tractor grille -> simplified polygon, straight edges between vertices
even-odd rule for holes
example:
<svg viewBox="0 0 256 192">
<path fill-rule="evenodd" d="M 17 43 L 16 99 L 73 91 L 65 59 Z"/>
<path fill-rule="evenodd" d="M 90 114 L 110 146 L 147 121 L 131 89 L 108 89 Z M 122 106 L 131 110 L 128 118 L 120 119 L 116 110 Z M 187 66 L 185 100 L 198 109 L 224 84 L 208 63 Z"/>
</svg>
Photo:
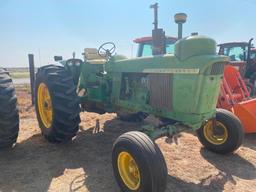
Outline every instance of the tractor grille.
<svg viewBox="0 0 256 192">
<path fill-rule="evenodd" d="M 211 72 L 210 74 L 213 75 L 218 75 L 223 73 L 224 71 L 225 63 L 216 63 L 212 65 Z"/>
<path fill-rule="evenodd" d="M 171 110 L 172 108 L 172 76 L 169 74 L 149 74 L 149 81 L 150 97 L 150 101 L 149 101 L 151 106 L 156 108 L 159 109 L 164 109 Z"/>
</svg>

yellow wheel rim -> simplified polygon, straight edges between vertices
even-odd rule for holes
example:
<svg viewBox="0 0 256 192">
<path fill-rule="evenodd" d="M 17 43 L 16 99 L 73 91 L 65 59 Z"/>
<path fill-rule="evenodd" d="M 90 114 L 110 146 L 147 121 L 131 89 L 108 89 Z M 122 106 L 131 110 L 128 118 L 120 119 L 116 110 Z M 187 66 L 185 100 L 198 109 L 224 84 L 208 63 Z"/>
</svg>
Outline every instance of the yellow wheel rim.
<svg viewBox="0 0 256 192">
<path fill-rule="evenodd" d="M 42 122 L 46 128 L 50 128 L 52 124 L 52 113 L 53 115 L 52 108 L 52 102 L 48 88 L 44 83 L 41 83 L 38 88 L 37 97 L 37 103 L 40 117 Z"/>
<path fill-rule="evenodd" d="M 228 131 L 225 125 L 218 121 L 216 121 L 216 126 L 214 131 L 213 126 L 213 121 L 211 120 L 205 124 L 203 128 L 204 132 L 204 135 L 207 141 L 215 145 L 220 145 L 226 142 L 228 138 Z"/>
<path fill-rule="evenodd" d="M 137 164 L 131 155 L 127 152 L 121 152 L 118 157 L 118 170 L 121 177 L 126 186 L 131 190 L 137 190 L 140 186 L 141 178 L 139 170 Z"/>
</svg>

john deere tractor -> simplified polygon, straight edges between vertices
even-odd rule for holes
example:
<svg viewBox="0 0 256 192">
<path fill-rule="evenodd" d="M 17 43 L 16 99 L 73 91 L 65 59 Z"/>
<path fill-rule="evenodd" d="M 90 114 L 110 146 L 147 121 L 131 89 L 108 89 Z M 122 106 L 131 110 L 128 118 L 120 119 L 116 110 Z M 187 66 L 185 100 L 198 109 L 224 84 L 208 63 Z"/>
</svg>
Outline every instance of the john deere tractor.
<svg viewBox="0 0 256 192">
<path fill-rule="evenodd" d="M 14 87 L 11 79 L 8 72 L 4 69 L 0 67 L 0 148 L 12 147 L 16 142 L 18 136 L 19 126 L 19 118 L 17 104 L 17 100 Z"/>
<path fill-rule="evenodd" d="M 149 114 L 158 117 L 163 121 L 159 126 L 147 125 L 141 127 L 139 131 L 134 131 L 123 134 L 115 141 L 112 151 L 112 162 L 115 178 L 122 191 L 164 192 L 166 187 L 167 170 L 164 158 L 159 148 L 154 141 L 159 138 L 166 136 L 171 137 L 180 132 L 188 129 L 198 131 L 200 140 L 206 148 L 217 153 L 226 154 L 234 151 L 241 145 L 243 137 L 241 122 L 233 114 L 223 110 L 216 110 L 216 105 L 219 93 L 219 88 L 223 73 L 224 66 L 228 61 L 228 57 L 216 55 L 216 44 L 213 39 L 202 36 L 191 36 L 182 39 L 175 43 L 173 54 L 160 54 L 164 43 L 160 41 L 166 41 L 163 30 L 156 27 L 152 33 L 153 43 L 152 47 L 155 54 L 151 56 L 132 59 L 117 60 L 113 54 L 116 48 L 114 43 L 105 43 L 97 49 L 87 47 L 84 51 L 84 60 L 73 58 L 66 60 L 60 60 L 58 65 L 49 65 L 39 68 L 36 77 L 36 109 L 38 121 L 43 135 L 50 142 L 57 143 L 70 141 L 77 133 L 80 121 L 79 113 L 82 111 L 95 112 L 100 114 L 116 112 L 120 119 L 130 121 L 143 121 Z"/>
</svg>

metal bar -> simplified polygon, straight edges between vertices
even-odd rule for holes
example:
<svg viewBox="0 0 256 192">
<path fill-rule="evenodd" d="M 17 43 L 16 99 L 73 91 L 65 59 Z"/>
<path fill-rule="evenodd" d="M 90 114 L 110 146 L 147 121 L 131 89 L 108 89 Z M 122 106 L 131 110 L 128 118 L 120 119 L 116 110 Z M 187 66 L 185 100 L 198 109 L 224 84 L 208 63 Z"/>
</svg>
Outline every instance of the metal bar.
<svg viewBox="0 0 256 192">
<path fill-rule="evenodd" d="M 184 131 L 185 130 L 189 130 L 190 128 L 185 125 L 177 123 L 175 124 L 167 124 L 163 125 L 155 126 L 151 124 L 142 126 L 140 130 L 141 131 L 147 135 L 153 140 L 155 140 L 162 137 L 166 136 L 172 138 L 174 135 Z"/>
<path fill-rule="evenodd" d="M 158 3 L 156 3 L 152 5 L 151 4 L 150 8 L 154 9 L 154 20 L 153 25 L 154 23 L 154 28 L 155 30 L 158 29 Z"/>
<path fill-rule="evenodd" d="M 35 103 L 35 97 L 34 93 L 35 87 L 35 72 L 34 59 L 34 55 L 32 54 L 28 54 L 29 64 L 30 77 L 31 93 L 31 97 L 32 105 L 36 104 Z"/>
<path fill-rule="evenodd" d="M 178 39 L 182 39 L 183 33 L 183 24 L 182 23 L 178 23 Z"/>
</svg>

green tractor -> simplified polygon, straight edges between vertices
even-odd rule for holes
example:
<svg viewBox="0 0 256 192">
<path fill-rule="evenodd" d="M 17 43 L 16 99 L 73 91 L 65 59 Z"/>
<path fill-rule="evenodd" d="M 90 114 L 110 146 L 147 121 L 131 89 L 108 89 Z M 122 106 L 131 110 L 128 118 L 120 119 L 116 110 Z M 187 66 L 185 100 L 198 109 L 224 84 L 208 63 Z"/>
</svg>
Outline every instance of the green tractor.
<svg viewBox="0 0 256 192">
<path fill-rule="evenodd" d="M 216 55 L 216 44 L 213 39 L 202 36 L 191 36 L 182 39 L 174 44 L 174 54 L 157 55 L 161 52 L 161 45 L 165 45 L 154 38 L 159 38 L 165 41 L 164 32 L 156 27 L 153 31 L 153 41 L 154 56 L 131 59 L 118 60 L 113 55 L 116 48 L 113 43 L 105 43 L 97 49 L 87 47 L 84 51 L 84 61 L 74 58 L 66 60 L 55 57 L 56 61 L 61 59 L 58 65 L 50 65 L 39 68 L 36 77 L 35 99 L 37 117 L 42 133 L 47 140 L 53 143 L 57 143 L 70 141 L 77 133 L 80 121 L 79 113 L 83 111 L 94 112 L 101 114 L 115 112 L 121 120 L 132 121 L 143 121 L 149 114 L 161 119 L 163 123 L 158 126 L 149 125 L 143 126 L 140 130 L 125 133 L 116 139 L 112 151 L 112 162 L 115 178 L 122 191 L 164 192 L 166 187 L 167 169 L 164 158 L 159 148 L 154 141 L 159 138 L 166 136 L 171 137 L 184 130 L 193 130 L 198 132 L 199 139 L 206 148 L 217 153 L 224 154 L 233 152 L 241 145 L 243 138 L 243 133 L 240 121 L 230 112 L 223 110 L 216 110 L 216 105 L 219 93 L 219 88 L 223 73 L 224 66 L 228 61 L 228 57 Z"/>
<path fill-rule="evenodd" d="M 13 146 L 16 142 L 18 136 L 19 128 L 19 117 L 17 105 L 17 99 L 14 87 L 11 79 L 6 69 L 0 68 L 0 148 L 8 148 Z"/>
</svg>

